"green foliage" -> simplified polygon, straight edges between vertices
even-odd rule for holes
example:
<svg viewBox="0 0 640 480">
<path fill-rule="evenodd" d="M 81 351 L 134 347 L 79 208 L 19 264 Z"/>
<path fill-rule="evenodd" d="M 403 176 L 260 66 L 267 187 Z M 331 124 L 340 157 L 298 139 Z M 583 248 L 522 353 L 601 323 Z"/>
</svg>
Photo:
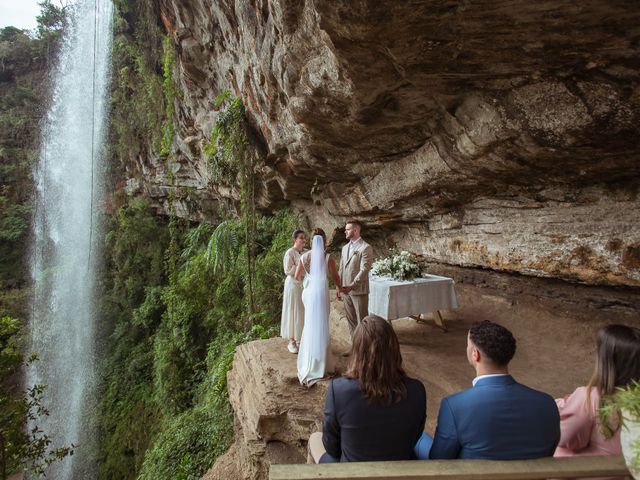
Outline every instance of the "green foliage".
<svg viewBox="0 0 640 480">
<path fill-rule="evenodd" d="M 605 437 L 610 438 L 616 429 L 615 427 L 625 428 L 625 422 L 640 422 L 640 381 L 633 381 L 625 387 L 618 388 L 616 393 L 603 399 L 603 405 L 599 411 L 600 423 Z M 636 439 L 632 446 L 633 452 L 631 463 L 631 467 L 636 470 L 640 470 L 640 440 Z"/>
<path fill-rule="evenodd" d="M 603 432 L 606 438 L 610 438 L 620 425 L 624 425 L 625 416 L 632 421 L 640 422 L 640 382 L 633 380 L 630 384 L 624 387 L 618 387 L 616 393 L 612 395 L 604 397 L 602 402 L 602 406 L 599 410 L 599 417 Z M 637 467 L 640 467 L 640 450 L 638 450 L 636 457 L 638 463 Z"/>
<path fill-rule="evenodd" d="M 138 154 L 146 155 L 159 152 L 161 148 L 165 110 L 162 71 L 162 41 L 163 35 L 157 21 L 158 6 L 154 0 L 117 0 L 115 4 L 115 36 L 112 55 L 113 61 L 113 86 L 111 98 L 111 122 L 109 146 L 116 161 L 112 164 L 121 166 L 111 170 L 112 183 L 117 183 L 122 172 L 132 157 Z"/>
<path fill-rule="evenodd" d="M 257 325 L 250 332 L 233 334 L 230 339 L 223 341 L 218 337 L 209 345 L 208 366 L 206 380 L 201 383 L 198 394 L 198 403 L 192 408 L 168 420 L 147 456 L 138 480 L 147 480 L 161 478 L 192 480 L 199 479 L 229 447 L 233 440 L 233 414 L 228 399 L 226 376 L 231 367 L 235 348 L 239 345 L 256 339 L 267 338 L 276 334 L 275 328 L 267 329 Z"/>
<path fill-rule="evenodd" d="M 224 91 L 216 97 L 215 106 L 227 105 L 219 111 L 208 143 L 204 146 L 204 151 L 207 156 L 209 173 L 213 182 L 217 184 L 228 184 L 235 185 L 239 174 L 243 172 L 243 166 L 249 161 L 247 152 L 248 142 L 245 121 L 245 112 L 241 97 L 232 98 L 230 92 Z"/>
<path fill-rule="evenodd" d="M 125 306 L 110 312 L 116 321 L 108 350 L 108 360 L 105 366 L 105 393 L 101 404 L 102 440 L 100 478 L 199 478 L 229 446 L 233 439 L 232 416 L 227 397 L 226 378 L 236 346 L 247 341 L 276 334 L 282 297 L 281 263 L 295 220 L 288 211 L 281 212 L 274 216 L 258 218 L 256 240 L 256 312 L 249 311 L 245 293 L 248 283 L 246 248 L 242 234 L 245 228 L 242 219 L 229 219 L 215 229 L 210 225 L 200 225 L 184 232 L 177 221 L 173 226 L 173 253 L 167 244 L 169 226 L 153 225 L 150 212 L 133 199 L 115 213 L 109 234 L 109 263 L 113 278 L 106 283 L 112 286 L 105 307 Z M 224 231 L 232 239 L 236 260 L 215 271 L 211 265 L 212 238 Z M 135 273 L 138 268 L 149 271 L 158 260 L 158 251 L 152 247 L 154 237 L 164 239 L 165 257 L 164 272 L 158 283 L 144 289 L 145 281 L 159 280 L 155 273 L 146 280 Z M 146 251 L 146 269 L 130 259 Z M 129 277 L 136 279 L 131 285 L 123 280 Z M 216 248 L 224 250 L 223 241 Z"/>
<path fill-rule="evenodd" d="M 4 480 L 13 472 L 23 469 L 37 476 L 42 475 L 48 466 L 73 453 L 74 446 L 66 447 L 52 447 L 53 440 L 37 426 L 37 422 L 49 414 L 43 403 L 44 385 L 35 385 L 22 392 L 14 376 L 16 371 L 23 365 L 21 325 L 19 320 L 5 315 L 0 320 L 0 390 L 0 460 L 0 478 Z M 37 356 L 33 355 L 28 359 L 27 364 L 37 360 Z M 29 429 L 24 428 L 25 421 L 30 421 Z"/>
<path fill-rule="evenodd" d="M 175 110 L 176 89 L 173 74 L 175 67 L 175 54 L 171 38 L 167 35 L 163 42 L 164 49 L 163 64 L 163 80 L 162 84 L 165 101 L 165 109 L 164 120 L 162 128 L 162 137 L 160 155 L 168 157 L 171 153 L 171 149 L 175 136 L 175 127 L 173 121 Z"/>
<path fill-rule="evenodd" d="M 41 10 L 40 15 L 37 16 L 37 36 L 39 40 L 39 50 L 49 62 L 57 50 L 64 30 L 68 23 L 68 17 L 67 6 L 59 6 L 55 4 L 50 0 L 45 0 L 39 3 Z"/>
<path fill-rule="evenodd" d="M 30 218 L 32 209 L 30 204 L 15 204 L 17 205 L 12 205 L 0 213 L 0 241 L 15 242 L 23 239 L 29 227 Z"/>
<path fill-rule="evenodd" d="M 233 98 L 227 90 L 216 96 L 216 106 L 227 105 L 218 112 L 210 140 L 204 149 L 208 159 L 208 167 L 211 178 L 216 183 L 235 185 L 239 182 L 241 205 L 241 218 L 244 229 L 246 266 L 248 274 L 246 293 L 250 317 L 256 312 L 254 283 L 256 272 L 255 260 L 256 236 L 256 202 L 255 197 L 256 155 L 253 149 L 249 148 L 249 130 L 241 97 Z"/>
<path fill-rule="evenodd" d="M 51 5 L 49 0 L 41 4 L 42 12 L 38 19 L 36 35 L 31 37 L 26 31 L 11 27 L 0 28 L 0 313 L 23 317 L 26 295 L 22 292 L 28 279 L 26 234 L 28 230 L 32 211 L 32 198 L 33 184 L 31 173 L 38 156 L 40 121 L 45 111 L 42 107 L 49 88 L 47 71 L 49 63 L 48 51 L 54 52 L 57 48 L 62 30 L 65 24 L 66 12 Z"/>
<path fill-rule="evenodd" d="M 106 268 L 102 301 L 102 317 L 111 333 L 105 349 L 105 360 L 102 368 L 104 389 L 99 406 L 100 440 L 99 452 L 100 460 L 99 478 L 118 479 L 133 478 L 142 465 L 145 452 L 159 426 L 160 410 L 155 401 L 153 383 L 154 361 L 154 337 L 160 326 L 166 308 L 163 301 L 164 283 L 164 256 L 169 240 L 166 226 L 158 222 L 145 199 L 133 198 L 113 214 L 106 238 Z"/>
<path fill-rule="evenodd" d="M 148 200 L 138 197 L 133 199 L 116 211 L 111 220 L 111 227 L 106 236 L 107 255 L 110 263 L 112 284 L 110 293 L 106 299 L 129 312 L 142 303 L 144 296 L 145 287 L 161 284 L 164 274 L 164 253 L 168 243 L 168 236 L 166 230 L 159 225 L 150 208 Z"/>
<path fill-rule="evenodd" d="M 214 274 L 220 273 L 224 273 L 233 267 L 239 252 L 239 238 L 237 230 L 232 222 L 228 221 L 224 221 L 218 225 L 211 236 L 207 246 L 206 259 L 207 265 L 212 267 Z"/>
</svg>

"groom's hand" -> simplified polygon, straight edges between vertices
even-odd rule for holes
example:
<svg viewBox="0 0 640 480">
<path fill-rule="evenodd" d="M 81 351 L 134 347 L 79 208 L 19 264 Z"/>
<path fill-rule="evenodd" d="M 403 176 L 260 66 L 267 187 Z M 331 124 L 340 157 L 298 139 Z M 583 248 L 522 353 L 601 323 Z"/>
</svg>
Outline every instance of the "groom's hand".
<svg viewBox="0 0 640 480">
<path fill-rule="evenodd" d="M 341 288 L 341 292 L 345 294 L 347 294 L 354 288 L 351 286 L 344 286 Z"/>
</svg>

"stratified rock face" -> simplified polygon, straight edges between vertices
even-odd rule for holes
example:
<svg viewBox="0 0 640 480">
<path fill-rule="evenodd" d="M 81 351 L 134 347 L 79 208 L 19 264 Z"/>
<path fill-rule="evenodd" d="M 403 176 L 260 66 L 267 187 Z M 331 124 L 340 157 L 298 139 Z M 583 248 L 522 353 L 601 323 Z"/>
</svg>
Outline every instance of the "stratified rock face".
<svg viewBox="0 0 640 480">
<path fill-rule="evenodd" d="M 571 4 L 549 0 L 420 1 L 370 0 L 218 0 L 162 0 L 162 19 L 175 40 L 181 94 L 176 152 L 181 171 L 174 172 L 177 181 L 203 192 L 209 188 L 203 147 L 215 121 L 214 97 L 226 88 L 242 95 L 265 162 L 261 166 L 262 202 L 265 209 L 290 202 L 311 225 L 335 232 L 348 217 L 356 217 L 369 225 L 368 238 L 381 246 L 396 245 L 442 263 L 481 267 L 613 285 L 640 286 L 639 165 L 640 95 L 640 3 L 620 0 L 587 0 Z M 152 174 L 144 180 L 150 187 L 157 181 Z M 233 192 L 218 191 L 217 196 L 233 196 Z"/>
</svg>

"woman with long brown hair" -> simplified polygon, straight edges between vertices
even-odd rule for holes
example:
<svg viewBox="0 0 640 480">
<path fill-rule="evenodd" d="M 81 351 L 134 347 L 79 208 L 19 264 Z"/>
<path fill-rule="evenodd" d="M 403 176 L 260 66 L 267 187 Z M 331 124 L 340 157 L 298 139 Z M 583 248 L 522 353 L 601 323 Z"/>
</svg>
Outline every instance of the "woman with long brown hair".
<svg viewBox="0 0 640 480">
<path fill-rule="evenodd" d="M 363 318 L 354 331 L 350 363 L 344 376 L 331 381 L 327 392 L 322 434 L 314 432 L 309 441 L 311 454 L 316 462 L 324 463 L 362 461 L 406 460 L 415 458 L 414 446 L 423 433 L 426 417 L 426 394 L 423 384 L 418 380 L 410 378 L 404 373 L 398 339 L 390 324 L 380 317 L 372 315 Z"/>
<path fill-rule="evenodd" d="M 595 371 L 587 386 L 577 388 L 572 394 L 564 398 L 556 400 L 560 413 L 561 425 L 561 438 L 554 456 L 603 455 L 621 455 L 620 429 L 616 419 L 610 420 L 608 424 L 602 424 L 597 413 L 603 402 L 603 397 L 615 394 L 617 388 L 626 386 L 633 381 L 640 381 L 640 328 L 614 324 L 603 327 L 598 331 L 596 343 L 597 347 Z"/>
</svg>

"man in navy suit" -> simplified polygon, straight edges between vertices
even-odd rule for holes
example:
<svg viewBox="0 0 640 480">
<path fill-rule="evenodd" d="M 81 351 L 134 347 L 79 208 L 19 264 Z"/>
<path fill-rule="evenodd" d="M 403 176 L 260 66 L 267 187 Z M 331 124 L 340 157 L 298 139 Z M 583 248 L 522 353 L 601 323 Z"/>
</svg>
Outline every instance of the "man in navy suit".
<svg viewBox="0 0 640 480">
<path fill-rule="evenodd" d="M 443 399 L 440 408 L 437 427 L 429 457 L 433 459 L 492 459 L 496 460 L 529 459 L 552 456 L 560 438 L 559 414 L 555 401 L 551 396 L 517 383 L 508 373 L 508 364 L 515 354 L 516 342 L 511 332 L 505 328 L 488 320 L 472 325 L 467 338 L 467 356 L 477 375 L 473 382 L 473 387 Z"/>
</svg>

